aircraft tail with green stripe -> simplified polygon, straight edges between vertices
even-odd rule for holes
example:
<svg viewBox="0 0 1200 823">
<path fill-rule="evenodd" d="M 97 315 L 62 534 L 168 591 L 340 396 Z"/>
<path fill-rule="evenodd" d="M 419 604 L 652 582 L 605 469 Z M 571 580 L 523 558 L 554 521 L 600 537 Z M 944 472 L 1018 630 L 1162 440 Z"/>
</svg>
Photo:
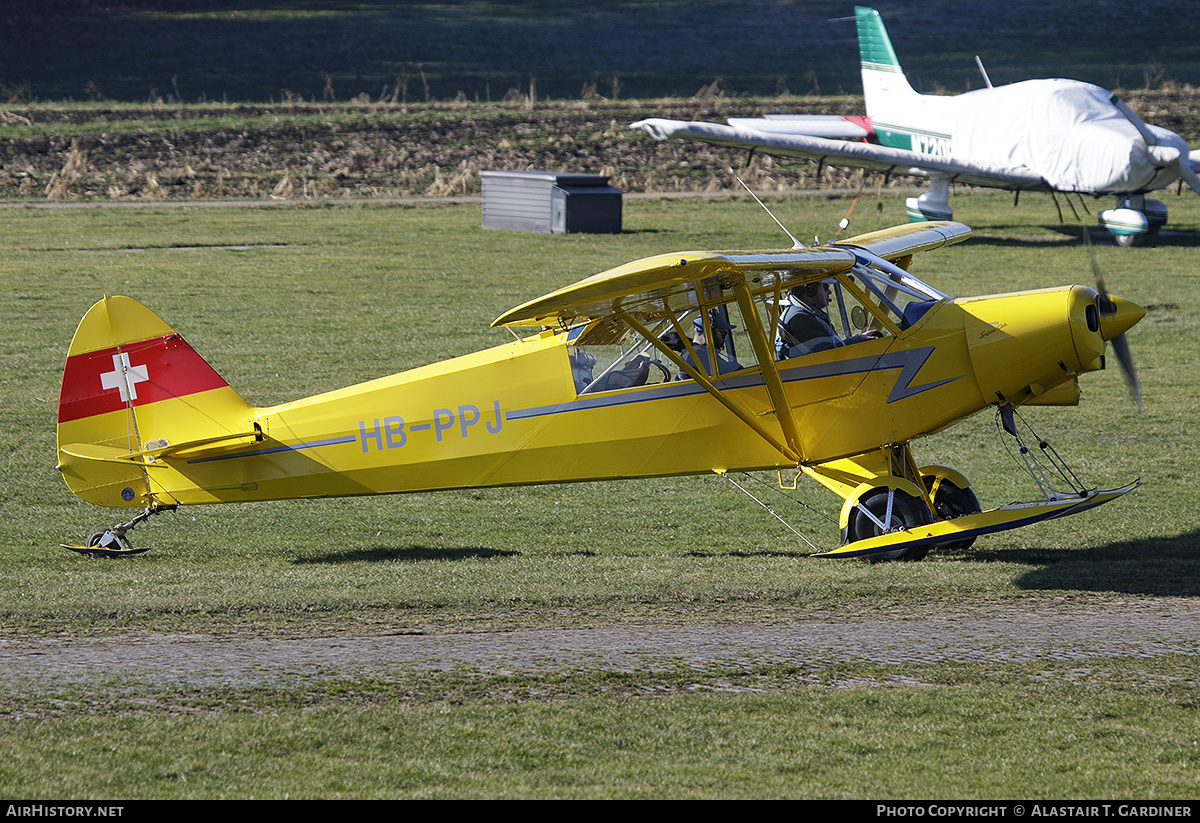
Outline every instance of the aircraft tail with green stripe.
<svg viewBox="0 0 1200 823">
<path fill-rule="evenodd" d="M 962 98 L 937 95 L 922 95 L 913 89 L 903 71 L 879 12 L 873 8 L 855 7 L 865 108 L 875 139 L 880 145 L 936 157 L 951 158 L 951 143 Z M 934 176 L 931 191 L 917 199 L 910 199 L 907 210 L 910 220 L 949 219 L 953 214 L 948 202 L 948 184 L 945 179 Z"/>
</svg>

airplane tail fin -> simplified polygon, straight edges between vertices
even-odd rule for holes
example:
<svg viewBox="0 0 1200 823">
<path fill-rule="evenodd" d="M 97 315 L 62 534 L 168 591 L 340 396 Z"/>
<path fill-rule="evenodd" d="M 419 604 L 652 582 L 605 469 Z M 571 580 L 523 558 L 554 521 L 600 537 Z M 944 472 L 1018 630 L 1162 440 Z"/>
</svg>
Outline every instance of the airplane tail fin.
<svg viewBox="0 0 1200 823">
<path fill-rule="evenodd" d="M 905 77 L 879 12 L 873 8 L 856 7 L 856 22 L 865 105 L 867 116 L 873 119 L 890 109 L 894 109 L 905 96 L 917 95 Z"/>
<path fill-rule="evenodd" d="M 210 444 L 253 438 L 253 409 L 173 329 L 148 308 L 127 297 L 106 297 L 87 310 L 68 349 L 59 400 L 57 429 L 59 469 L 70 491 L 87 502 L 112 507 L 148 507 L 173 504 L 170 495 L 155 482 L 154 461 L 166 454 Z"/>
</svg>

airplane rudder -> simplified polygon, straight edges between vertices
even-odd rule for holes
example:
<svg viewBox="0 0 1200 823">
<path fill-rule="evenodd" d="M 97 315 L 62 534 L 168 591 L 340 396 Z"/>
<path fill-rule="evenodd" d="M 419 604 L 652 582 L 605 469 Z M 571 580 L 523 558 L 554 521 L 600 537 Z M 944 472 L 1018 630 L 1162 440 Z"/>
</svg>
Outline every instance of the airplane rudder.
<svg viewBox="0 0 1200 823">
<path fill-rule="evenodd" d="M 200 355 L 157 314 L 131 298 L 106 296 L 85 313 L 68 348 L 58 403 L 57 432 L 59 467 L 71 491 L 87 501 L 110 506 L 145 505 L 150 496 L 143 467 L 122 457 L 135 454 L 157 442 L 178 442 L 245 430 L 250 408 Z"/>
<path fill-rule="evenodd" d="M 879 12 L 875 9 L 864 7 L 856 7 L 856 23 L 862 69 L 900 71 L 901 67 Z"/>
<path fill-rule="evenodd" d="M 68 348 L 59 398 L 59 422 L 63 422 L 117 411 L 228 385 L 161 317 L 131 298 L 106 296 L 91 307 L 83 316 Z"/>
</svg>

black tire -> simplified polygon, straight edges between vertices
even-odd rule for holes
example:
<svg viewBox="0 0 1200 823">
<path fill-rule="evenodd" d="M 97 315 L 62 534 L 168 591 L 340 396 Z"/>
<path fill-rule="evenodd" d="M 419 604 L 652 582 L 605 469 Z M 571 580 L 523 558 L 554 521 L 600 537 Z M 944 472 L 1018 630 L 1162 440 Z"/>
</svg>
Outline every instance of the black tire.
<svg viewBox="0 0 1200 823">
<path fill-rule="evenodd" d="M 116 535 L 114 540 L 105 545 L 101 545 L 101 539 L 111 531 L 107 529 L 99 529 L 90 533 L 85 542 L 86 548 L 95 550 L 90 556 L 97 557 L 110 557 L 120 553 L 134 553 L 132 545 L 126 537 Z"/>
<path fill-rule="evenodd" d="M 934 499 L 934 508 L 939 519 L 946 520 L 981 512 L 981 506 L 974 492 L 970 488 L 963 489 L 943 477 Z M 938 544 L 938 550 L 964 550 L 972 546 L 976 538 L 972 537 L 961 540 Z M 927 489 L 932 491 L 936 478 L 927 474 L 923 479 Z"/>
<path fill-rule="evenodd" d="M 895 491 L 892 497 L 891 520 L 884 524 L 889 527 L 884 531 L 869 517 L 860 510 L 859 506 L 865 507 L 877 520 L 883 521 L 888 509 L 889 489 L 878 489 L 859 501 L 859 505 L 852 508 L 847 528 L 848 542 L 871 538 L 890 531 L 912 528 L 932 523 L 932 516 L 923 502 L 902 491 Z M 871 562 L 896 561 L 916 561 L 922 559 L 928 552 L 927 546 L 915 546 L 870 556 Z"/>
<path fill-rule="evenodd" d="M 93 548 L 99 546 L 100 541 L 103 536 L 108 533 L 108 529 L 98 529 L 89 534 L 85 542 L 85 546 L 88 548 Z"/>
</svg>

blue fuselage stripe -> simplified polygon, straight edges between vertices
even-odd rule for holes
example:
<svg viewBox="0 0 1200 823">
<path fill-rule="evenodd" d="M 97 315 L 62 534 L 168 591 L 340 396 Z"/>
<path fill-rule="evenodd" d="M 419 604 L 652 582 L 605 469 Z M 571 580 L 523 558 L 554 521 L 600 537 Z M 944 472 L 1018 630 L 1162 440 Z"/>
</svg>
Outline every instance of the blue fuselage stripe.
<svg viewBox="0 0 1200 823">
<path fill-rule="evenodd" d="M 248 452 L 201 458 L 187 461 L 188 464 L 194 464 L 240 458 L 260 456 L 289 451 L 297 451 L 333 445 L 337 445 L 357 442 L 357 437 L 353 435 L 342 437 L 330 438 L 303 443 L 280 445 Z"/>
</svg>

